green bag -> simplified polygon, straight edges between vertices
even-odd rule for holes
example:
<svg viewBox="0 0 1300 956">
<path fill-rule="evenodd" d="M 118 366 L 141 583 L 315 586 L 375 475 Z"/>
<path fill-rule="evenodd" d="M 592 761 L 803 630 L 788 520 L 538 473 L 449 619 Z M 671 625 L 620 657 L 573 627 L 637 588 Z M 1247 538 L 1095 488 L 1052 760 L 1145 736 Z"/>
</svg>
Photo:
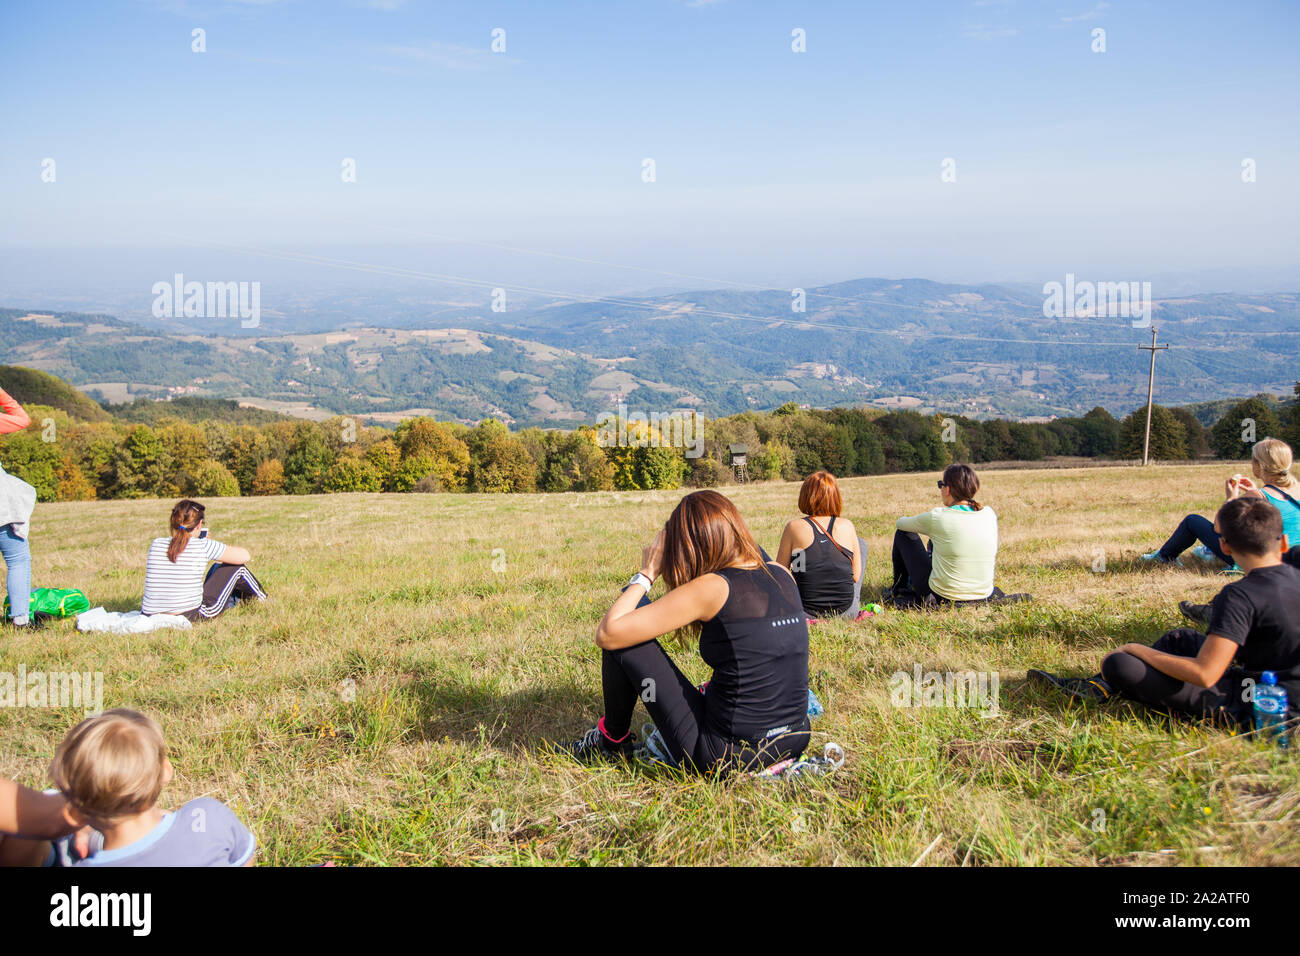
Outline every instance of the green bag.
<svg viewBox="0 0 1300 956">
<path fill-rule="evenodd" d="M 32 591 L 30 609 L 30 613 L 40 613 L 62 618 L 76 615 L 90 609 L 90 604 L 84 593 L 76 589 L 37 588 Z M 5 619 L 10 616 L 10 601 L 6 595 L 3 606 Z"/>
</svg>

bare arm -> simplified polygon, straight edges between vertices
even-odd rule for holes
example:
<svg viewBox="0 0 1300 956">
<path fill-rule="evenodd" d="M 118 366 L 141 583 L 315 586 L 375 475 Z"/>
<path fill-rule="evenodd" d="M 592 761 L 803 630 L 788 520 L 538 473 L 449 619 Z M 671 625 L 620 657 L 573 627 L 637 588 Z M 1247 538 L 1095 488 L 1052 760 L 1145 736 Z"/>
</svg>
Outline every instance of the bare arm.
<svg viewBox="0 0 1300 956">
<path fill-rule="evenodd" d="M 52 839 L 74 832 L 79 826 L 68 815 L 67 803 L 62 795 L 41 793 L 0 777 L 0 832 L 37 838 Z"/>
<path fill-rule="evenodd" d="M 234 565 L 245 565 L 251 560 L 251 556 L 248 550 L 240 547 L 227 545 L 220 560 L 222 563 Z"/>
<path fill-rule="evenodd" d="M 795 521 L 791 521 L 784 527 L 779 545 L 776 562 L 789 569 L 795 545 L 794 538 Z"/>
<path fill-rule="evenodd" d="M 638 608 L 638 603 L 647 590 L 640 584 L 631 585 L 623 591 L 597 627 L 595 642 L 601 649 L 616 650 L 645 643 L 701 620 L 711 619 L 725 603 L 729 590 L 728 584 L 720 575 L 707 574 L 669 591 L 666 595 L 648 605 Z M 662 556 L 663 534 L 661 530 L 652 544 L 643 550 L 641 573 L 653 580 L 658 576 Z"/>
<path fill-rule="evenodd" d="M 1231 663 L 1238 649 L 1238 645 L 1224 637 L 1211 634 L 1207 638 L 1196 657 L 1192 658 L 1169 654 L 1141 644 L 1129 643 L 1118 649 L 1132 654 L 1166 675 L 1200 687 L 1210 687 L 1222 677 Z"/>
<path fill-rule="evenodd" d="M 725 603 L 729 590 L 727 582 L 720 575 L 707 574 L 669 591 L 662 597 L 643 607 L 635 607 L 644 592 L 640 585 L 633 585 L 623 592 L 597 628 L 596 645 L 607 650 L 618 650 L 650 641 L 698 621 L 711 619 Z"/>
</svg>

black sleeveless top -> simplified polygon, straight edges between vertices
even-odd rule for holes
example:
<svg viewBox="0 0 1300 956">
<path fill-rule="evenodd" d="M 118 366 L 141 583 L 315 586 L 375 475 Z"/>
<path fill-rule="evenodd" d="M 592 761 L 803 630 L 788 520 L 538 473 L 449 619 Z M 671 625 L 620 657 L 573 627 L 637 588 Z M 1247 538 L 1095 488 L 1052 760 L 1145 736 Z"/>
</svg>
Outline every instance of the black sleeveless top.
<svg viewBox="0 0 1300 956">
<path fill-rule="evenodd" d="M 829 536 L 836 519 L 832 517 L 826 532 L 822 531 L 811 518 L 805 518 L 813 532 L 813 541 L 800 554 L 797 550 L 792 557 L 791 572 L 797 585 L 805 613 L 810 617 L 836 616 L 849 609 L 853 601 L 854 585 L 851 556 L 842 552 Z M 800 556 L 803 570 L 797 570 Z"/>
<path fill-rule="evenodd" d="M 717 571 L 730 585 L 726 602 L 713 618 L 702 623 L 699 648 L 702 657 L 714 670 L 706 695 L 706 726 L 716 734 L 734 739 L 756 739 L 802 726 L 807 710 L 809 638 L 806 621 L 795 584 L 778 566 L 752 569 L 728 568 Z"/>
</svg>

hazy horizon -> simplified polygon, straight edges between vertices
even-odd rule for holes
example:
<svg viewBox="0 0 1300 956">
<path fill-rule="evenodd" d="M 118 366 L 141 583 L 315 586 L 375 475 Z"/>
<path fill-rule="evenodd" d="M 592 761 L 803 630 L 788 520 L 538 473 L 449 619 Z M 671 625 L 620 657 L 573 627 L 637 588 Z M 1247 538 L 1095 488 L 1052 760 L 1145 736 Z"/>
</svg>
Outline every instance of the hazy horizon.
<svg viewBox="0 0 1300 956">
<path fill-rule="evenodd" d="M 8 142 L 0 161 L 0 302 L 37 306 L 33 295 L 89 302 L 113 289 L 148 300 L 148 284 L 184 270 L 203 280 L 258 280 L 290 296 L 342 283 L 359 292 L 393 287 L 373 269 L 414 269 L 474 285 L 529 286 L 584 296 L 673 290 L 810 287 L 872 276 L 1040 286 L 1069 272 L 1098 280 L 1151 280 L 1154 295 L 1300 290 L 1300 135 L 1292 122 L 1300 97 L 1299 8 L 1263 2 L 1227 14 L 1209 3 L 1182 4 L 1174 15 L 1157 5 L 1078 1 L 1050 9 L 994 0 L 881 6 L 659 0 L 635 7 L 401 2 L 132 2 L 119 4 L 60 3 L 0 9 L 0 48 L 11 73 L 3 101 Z M 355 259 L 372 272 L 285 263 L 302 254 Z M 204 52 L 192 52 L 193 30 L 203 30 Z M 495 30 L 504 30 L 505 51 L 492 53 Z M 654 182 L 643 181 L 644 160 L 654 160 Z"/>
</svg>

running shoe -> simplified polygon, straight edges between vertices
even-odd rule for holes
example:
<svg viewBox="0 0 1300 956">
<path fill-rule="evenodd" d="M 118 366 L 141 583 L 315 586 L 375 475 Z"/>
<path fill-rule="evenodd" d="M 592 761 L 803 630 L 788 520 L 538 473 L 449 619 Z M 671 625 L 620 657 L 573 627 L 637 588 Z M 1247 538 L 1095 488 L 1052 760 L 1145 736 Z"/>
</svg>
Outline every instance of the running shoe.
<svg viewBox="0 0 1300 956">
<path fill-rule="evenodd" d="M 1217 555 L 1204 544 L 1198 544 L 1192 550 L 1193 556 L 1202 561 L 1207 562 L 1221 562 Z"/>
<path fill-rule="evenodd" d="M 636 739 L 634 734 L 630 733 L 619 743 L 611 742 L 598 725 L 593 727 L 579 739 L 568 743 L 552 742 L 551 746 L 557 752 L 571 757 L 580 762 L 589 764 L 604 761 L 626 760 L 634 756 L 636 748 Z"/>
<path fill-rule="evenodd" d="M 793 780 L 800 777 L 821 776 L 831 773 L 843 766 L 846 758 L 844 750 L 838 743 L 830 742 L 824 746 L 822 755 L 810 755 L 806 753 L 798 758 L 788 758 L 761 770 L 751 772 L 751 776 L 764 781 Z"/>
<path fill-rule="evenodd" d="M 1201 626 L 1208 626 L 1211 612 L 1211 604 L 1197 604 L 1182 600 L 1179 604 L 1180 612 L 1189 620 Z"/>
<path fill-rule="evenodd" d="M 635 752 L 638 759 L 649 764 L 659 764 L 675 768 L 679 766 L 678 761 L 672 756 L 662 735 L 653 723 L 648 722 L 642 725 L 642 741 Z"/>
<path fill-rule="evenodd" d="M 1080 700 L 1106 701 L 1113 695 L 1110 687 L 1100 675 L 1088 678 L 1076 678 L 1062 677 L 1040 670 L 1030 669 L 1027 673 L 1027 677 L 1030 681 L 1052 687 Z"/>
<path fill-rule="evenodd" d="M 40 612 L 32 612 L 25 623 L 20 625 L 15 623 L 12 618 L 5 619 L 8 625 L 16 630 L 43 630 L 49 622 L 54 619 L 52 615 Z"/>
<path fill-rule="evenodd" d="M 1140 555 L 1140 560 L 1150 563 L 1169 565 L 1182 566 L 1181 558 L 1167 559 L 1162 556 L 1159 550 Z"/>
</svg>

